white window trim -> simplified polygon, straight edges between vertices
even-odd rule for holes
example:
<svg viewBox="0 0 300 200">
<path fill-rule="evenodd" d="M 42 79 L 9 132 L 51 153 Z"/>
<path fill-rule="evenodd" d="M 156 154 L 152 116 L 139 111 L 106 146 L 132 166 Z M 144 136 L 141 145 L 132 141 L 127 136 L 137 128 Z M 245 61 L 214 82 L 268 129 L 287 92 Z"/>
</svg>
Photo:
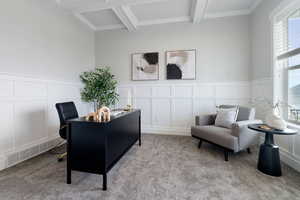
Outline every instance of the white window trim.
<svg viewBox="0 0 300 200">
<path fill-rule="evenodd" d="M 276 55 L 276 51 L 275 49 L 276 47 L 274 41 L 275 37 L 274 36 L 275 32 L 274 31 L 275 24 L 276 24 L 286 18 L 292 14 L 297 10 L 300 8 L 300 0 L 286 0 L 282 2 L 281 2 L 278 7 L 275 8 L 269 17 L 271 22 L 271 27 L 270 25 L 271 33 L 271 65 L 271 69 L 273 81 L 273 101 L 274 105 L 277 102 L 283 98 L 279 98 L 281 92 L 283 92 L 279 89 L 283 87 L 287 89 L 287 82 L 288 82 L 286 73 L 279 72 L 279 71 L 275 66 L 280 59 L 283 59 L 288 57 L 291 55 L 296 55 L 300 52 L 300 48 L 294 49 L 290 51 L 285 52 L 279 55 Z M 296 121 L 288 120 L 289 124 L 293 124 L 299 126 L 299 122 L 294 122 Z M 287 91 L 283 91 L 284 95 L 282 95 L 287 97 Z M 285 114 L 284 118 L 287 119 L 287 115 L 286 117 L 287 112 L 284 112 Z M 279 82 L 283 82 L 284 83 L 279 85 Z M 284 74 L 283 77 L 282 76 L 281 78 L 282 74 Z M 285 101 L 288 99 L 283 99 Z M 293 67 L 297 67 L 299 66 L 295 66 Z M 285 72 L 287 71 L 286 69 Z M 279 80 L 282 79 L 284 80 Z"/>
</svg>

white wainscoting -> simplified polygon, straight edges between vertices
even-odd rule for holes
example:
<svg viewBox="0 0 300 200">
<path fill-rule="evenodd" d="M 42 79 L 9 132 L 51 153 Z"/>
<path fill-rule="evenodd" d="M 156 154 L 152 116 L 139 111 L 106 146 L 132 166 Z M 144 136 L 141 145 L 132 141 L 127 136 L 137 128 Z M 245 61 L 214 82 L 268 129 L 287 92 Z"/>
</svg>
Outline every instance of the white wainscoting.
<svg viewBox="0 0 300 200">
<path fill-rule="evenodd" d="M 89 110 L 89 106 L 80 100 L 80 84 L 76 83 L 63 82 L 30 78 L 12 75 L 0 74 L 0 108 L 1 112 L 0 119 L 1 124 L 0 129 L 0 170 L 13 165 L 48 150 L 49 149 L 58 144 L 59 140 L 58 127 L 59 129 L 59 122 L 58 115 L 55 108 L 55 103 L 66 101 L 74 101 L 80 115 L 85 115 Z"/>
<path fill-rule="evenodd" d="M 299 135 L 291 136 L 275 136 L 275 141 L 280 147 L 280 153 L 282 161 L 283 161 L 295 169 L 299 171 L 300 171 L 300 134 Z M 264 98 L 270 100 L 272 103 L 273 99 L 273 79 L 271 78 L 264 78 L 266 79 L 261 79 L 252 81 L 252 98 L 255 99 L 260 98 Z M 259 104 L 260 103 L 256 104 L 258 118 L 264 120 L 266 113 L 270 108 L 269 108 L 264 104 L 259 105 Z M 298 129 L 300 133 L 300 126 L 296 126 L 290 125 L 291 127 L 290 128 Z M 261 136 L 261 142 L 263 142 L 265 137 Z"/>
<path fill-rule="evenodd" d="M 167 83 L 147 84 L 147 82 L 135 82 L 131 84 L 120 84 L 118 90 L 120 97 L 119 107 L 125 107 L 131 101 L 134 108 L 140 108 L 142 111 L 142 133 L 162 134 L 183 135 L 190 135 L 190 128 L 194 123 L 195 115 L 214 113 L 217 105 L 224 104 L 231 104 L 248 105 L 251 98 L 251 84 L 247 82 L 215 83 L 201 83 L 197 82 L 189 83 Z"/>
</svg>

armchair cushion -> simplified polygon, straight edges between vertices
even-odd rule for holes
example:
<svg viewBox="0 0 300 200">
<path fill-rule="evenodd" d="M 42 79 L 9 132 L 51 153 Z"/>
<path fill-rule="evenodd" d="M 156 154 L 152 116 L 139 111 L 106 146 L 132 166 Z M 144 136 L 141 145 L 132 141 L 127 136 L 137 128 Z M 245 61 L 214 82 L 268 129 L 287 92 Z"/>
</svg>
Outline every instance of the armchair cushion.
<svg viewBox="0 0 300 200">
<path fill-rule="evenodd" d="M 215 125 L 220 127 L 231 128 L 233 123 L 236 122 L 237 117 L 238 113 L 238 107 L 233 107 L 235 108 L 225 109 L 219 109 L 217 113 L 217 116 L 215 121 Z"/>
<path fill-rule="evenodd" d="M 191 130 L 192 135 L 197 138 L 203 139 L 205 140 L 213 143 L 227 148 L 232 150 L 236 152 L 238 151 L 238 138 L 237 138 L 231 134 L 231 129 L 224 128 L 211 125 L 212 126 L 193 126 Z"/>
<path fill-rule="evenodd" d="M 196 125 L 199 126 L 213 125 L 215 122 L 216 114 L 212 114 L 208 115 L 204 115 L 196 116 Z"/>
</svg>

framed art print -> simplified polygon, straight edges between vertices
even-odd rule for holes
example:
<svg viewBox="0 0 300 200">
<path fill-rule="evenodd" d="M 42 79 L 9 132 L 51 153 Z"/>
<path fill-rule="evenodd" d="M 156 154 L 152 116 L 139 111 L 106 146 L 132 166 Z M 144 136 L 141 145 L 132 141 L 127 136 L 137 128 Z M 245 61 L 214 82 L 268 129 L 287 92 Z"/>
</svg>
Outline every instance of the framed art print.
<svg viewBox="0 0 300 200">
<path fill-rule="evenodd" d="M 167 79 L 170 80 L 174 79 L 181 80 L 195 80 L 196 78 L 196 50 L 178 50 L 176 51 L 167 51 L 166 54 L 166 63 Z"/>
<path fill-rule="evenodd" d="M 157 52 L 151 52 L 147 53 L 138 53 L 132 54 L 132 79 L 133 81 L 152 80 L 158 80 L 159 78 L 159 53 Z"/>
</svg>

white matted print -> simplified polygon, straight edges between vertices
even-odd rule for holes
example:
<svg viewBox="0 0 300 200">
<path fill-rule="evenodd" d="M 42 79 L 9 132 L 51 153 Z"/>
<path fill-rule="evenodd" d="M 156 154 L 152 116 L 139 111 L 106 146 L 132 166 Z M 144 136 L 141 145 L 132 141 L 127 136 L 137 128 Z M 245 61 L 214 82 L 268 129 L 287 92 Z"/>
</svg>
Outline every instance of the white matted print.
<svg viewBox="0 0 300 200">
<path fill-rule="evenodd" d="M 172 79 L 191 80 L 195 80 L 196 78 L 196 50 L 179 50 L 175 51 L 168 51 L 166 52 L 167 78 L 168 80 Z"/>
<path fill-rule="evenodd" d="M 136 81 L 137 80 L 158 80 L 159 78 L 159 53 L 157 52 L 151 52 L 147 53 L 137 53 L 132 55 L 132 80 Z"/>
</svg>

